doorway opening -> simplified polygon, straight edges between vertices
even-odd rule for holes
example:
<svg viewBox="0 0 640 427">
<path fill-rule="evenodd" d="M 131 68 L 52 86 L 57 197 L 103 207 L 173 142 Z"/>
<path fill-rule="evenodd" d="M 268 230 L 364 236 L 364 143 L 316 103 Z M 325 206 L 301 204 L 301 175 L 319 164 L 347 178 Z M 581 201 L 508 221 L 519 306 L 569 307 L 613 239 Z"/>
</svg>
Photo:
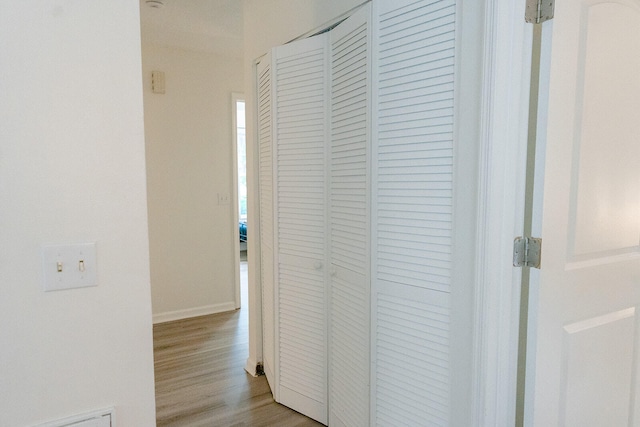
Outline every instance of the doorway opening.
<svg viewBox="0 0 640 427">
<path fill-rule="evenodd" d="M 232 94 L 233 138 L 234 170 L 235 216 L 238 225 L 237 230 L 235 255 L 236 263 L 236 308 L 248 307 L 248 276 L 247 253 L 247 182 L 245 104 L 244 95 L 237 93 Z"/>
</svg>

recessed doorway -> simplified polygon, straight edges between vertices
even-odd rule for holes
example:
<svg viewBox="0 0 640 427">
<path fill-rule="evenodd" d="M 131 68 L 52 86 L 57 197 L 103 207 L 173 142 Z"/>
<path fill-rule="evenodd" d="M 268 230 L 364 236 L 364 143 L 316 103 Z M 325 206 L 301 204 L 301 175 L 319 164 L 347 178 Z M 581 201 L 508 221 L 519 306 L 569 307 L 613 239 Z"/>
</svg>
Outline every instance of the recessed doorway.
<svg viewBox="0 0 640 427">
<path fill-rule="evenodd" d="M 244 307 L 248 307 L 248 298 L 247 294 L 248 284 L 247 243 L 247 173 L 246 150 L 245 101 L 243 94 L 235 93 L 232 96 L 232 124 L 233 128 L 234 178 L 235 206 L 237 229 L 235 257 L 236 261 L 236 308 Z"/>
</svg>

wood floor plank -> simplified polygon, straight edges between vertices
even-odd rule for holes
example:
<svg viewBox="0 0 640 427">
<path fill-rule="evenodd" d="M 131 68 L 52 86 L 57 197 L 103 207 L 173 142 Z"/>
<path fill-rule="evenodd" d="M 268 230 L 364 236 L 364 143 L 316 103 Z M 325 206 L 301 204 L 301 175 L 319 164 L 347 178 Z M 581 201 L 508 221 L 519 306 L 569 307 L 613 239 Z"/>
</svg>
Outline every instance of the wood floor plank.
<svg viewBox="0 0 640 427">
<path fill-rule="evenodd" d="M 265 377 L 252 377 L 243 370 L 248 352 L 247 318 L 246 309 L 170 322 L 154 325 L 154 355 L 156 390 L 156 415 L 158 427 L 175 427 L 179 426 L 198 427 L 224 426 L 237 427 L 268 427 L 272 426 L 293 427 L 322 426 L 322 425 L 292 410 L 274 402 Z"/>
</svg>

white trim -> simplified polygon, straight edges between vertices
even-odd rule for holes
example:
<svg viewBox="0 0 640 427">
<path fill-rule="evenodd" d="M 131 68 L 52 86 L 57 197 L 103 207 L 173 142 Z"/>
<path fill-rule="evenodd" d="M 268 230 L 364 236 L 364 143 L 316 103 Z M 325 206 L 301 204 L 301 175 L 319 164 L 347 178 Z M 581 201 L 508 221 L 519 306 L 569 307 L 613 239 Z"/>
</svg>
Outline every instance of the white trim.
<svg viewBox="0 0 640 427">
<path fill-rule="evenodd" d="M 198 307 L 155 314 L 153 316 L 153 324 L 157 324 L 172 321 L 213 314 L 235 310 L 235 302 L 230 301 L 228 302 L 222 303 Z"/>
<path fill-rule="evenodd" d="M 524 206 L 524 189 L 527 135 L 528 86 L 530 73 L 531 29 L 524 21 L 524 1 L 500 0 L 486 0 L 484 58 L 480 152 L 476 260 L 474 318 L 473 414 L 474 426 L 514 425 L 517 369 L 518 330 L 520 288 L 520 271 L 511 267 L 512 241 L 523 228 Z"/>
<path fill-rule="evenodd" d="M 278 81 L 276 77 L 278 72 L 277 49 L 279 46 L 271 49 L 271 62 L 270 66 L 271 80 L 270 94 L 271 112 L 271 157 L 272 213 L 272 228 L 273 234 L 272 238 L 273 260 L 272 272 L 273 276 L 273 333 L 274 347 L 272 365 L 271 369 L 273 373 L 274 384 L 270 384 L 273 397 L 277 403 L 281 403 L 280 390 L 280 367 L 279 328 L 279 235 L 278 212 L 278 194 L 279 190 L 277 182 L 277 158 L 279 149 L 276 136 L 277 122 L 277 100 L 276 98 Z M 265 323 L 263 318 L 262 330 L 263 336 L 262 348 L 264 353 L 265 344 L 264 339 L 264 333 Z M 258 147 L 260 147 L 259 128 L 256 128 L 258 137 Z M 257 104 L 259 109 L 259 100 L 257 96 L 258 101 Z M 263 309 L 265 304 L 263 299 Z M 260 175 L 258 180 L 261 181 Z"/>
<path fill-rule="evenodd" d="M 245 366 L 245 371 L 254 377 L 258 376 L 257 368 L 258 362 L 254 359 L 250 357 L 248 357 Z"/>
<path fill-rule="evenodd" d="M 453 162 L 452 237 L 450 304 L 450 377 L 451 385 L 450 424 L 469 426 L 473 418 L 472 379 L 474 356 L 471 352 L 473 339 L 474 303 L 475 290 L 473 286 L 476 270 L 472 261 L 476 255 L 477 221 L 479 202 L 477 196 L 480 184 L 478 177 L 480 148 L 478 142 L 481 128 L 482 80 L 479 75 L 483 65 L 484 1 L 466 2 L 457 0 L 456 5 L 454 119 Z"/>
<path fill-rule="evenodd" d="M 252 91 L 249 95 L 245 94 L 245 121 L 247 152 L 247 172 L 248 212 L 247 226 L 248 240 L 247 244 L 248 278 L 249 330 L 249 353 L 248 360 L 256 362 L 253 368 L 249 367 L 248 374 L 255 370 L 255 365 L 263 361 L 263 335 L 262 312 L 262 295 L 260 221 L 259 177 L 258 120 L 257 113 L 258 109 L 257 96 L 258 92 L 257 71 L 257 66 L 263 56 L 252 61 L 251 70 L 251 81 Z"/>
<path fill-rule="evenodd" d="M 369 193 L 368 201 L 369 217 L 369 240 L 368 267 L 370 320 L 369 331 L 369 410 L 369 424 L 372 425 L 377 422 L 377 388 L 378 388 L 376 371 L 378 362 L 376 348 L 378 316 L 377 309 L 377 297 L 378 283 L 376 279 L 376 273 L 378 268 L 376 255 L 378 238 L 378 230 L 376 224 L 378 223 L 377 200 L 374 196 L 378 190 L 378 170 L 374 165 L 378 164 L 379 127 L 378 118 L 379 107 L 376 101 L 379 97 L 379 67 L 375 66 L 378 62 L 378 48 L 377 43 L 379 38 L 380 16 L 381 5 L 379 1 L 374 1 L 371 8 L 370 29 L 370 79 L 369 90 L 370 100 L 368 106 L 370 107 L 369 118 L 370 133 L 368 158 L 369 164 L 367 189 Z"/>
<path fill-rule="evenodd" d="M 62 419 L 55 421 L 37 425 L 36 427 L 60 427 L 71 426 L 84 421 L 88 421 L 104 417 L 104 416 L 109 415 L 110 417 L 110 427 L 116 427 L 115 418 L 115 408 L 111 407 L 103 410 L 95 411 L 74 416 Z"/>
</svg>

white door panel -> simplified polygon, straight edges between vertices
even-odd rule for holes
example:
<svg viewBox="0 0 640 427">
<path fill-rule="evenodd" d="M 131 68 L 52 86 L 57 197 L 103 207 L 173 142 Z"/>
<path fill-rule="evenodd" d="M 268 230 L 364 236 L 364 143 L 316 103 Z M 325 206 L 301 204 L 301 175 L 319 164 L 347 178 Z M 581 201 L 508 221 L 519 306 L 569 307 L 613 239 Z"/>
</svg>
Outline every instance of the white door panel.
<svg viewBox="0 0 640 427">
<path fill-rule="evenodd" d="M 439 1 L 381 1 L 374 4 L 374 126 L 372 170 L 373 179 L 372 220 L 372 408 L 371 417 L 373 425 L 446 425 L 450 423 L 451 395 L 450 355 L 452 230 L 453 216 L 454 115 L 456 53 L 456 3 L 452 0 Z"/>
<path fill-rule="evenodd" d="M 640 201 L 638 163 L 640 156 L 640 120 L 636 119 L 640 107 L 640 57 L 631 52 L 640 52 L 640 13 L 636 7 L 618 3 L 601 3 L 583 7 L 579 33 L 581 49 L 577 60 L 575 104 L 574 153 L 573 178 L 571 190 L 570 240 L 569 253 L 571 261 L 615 256 L 623 253 L 637 252 L 640 238 Z"/>
<path fill-rule="evenodd" d="M 328 126 L 328 33 L 275 48 L 272 57 L 273 78 L 274 196 L 275 354 L 276 397 L 279 402 L 323 423 L 327 423 L 328 414 L 327 375 L 327 338 L 326 233 L 327 227 L 326 166 Z"/>
<path fill-rule="evenodd" d="M 542 269 L 532 275 L 532 291 L 530 347 L 530 391 L 527 424 L 537 426 L 632 426 L 639 422 L 633 400 L 637 387 L 637 307 L 640 301 L 640 125 L 637 116 L 640 102 L 640 3 L 628 1 L 608 2 L 569 0 L 556 3 L 555 19 L 544 24 L 542 66 L 548 70 L 548 93 L 541 91 L 541 112 L 546 128 L 539 130 L 544 175 L 537 176 L 537 192 L 543 191 L 542 215 L 534 219 L 534 232 L 543 238 Z"/>
<path fill-rule="evenodd" d="M 331 52 L 331 129 L 329 174 L 330 184 L 330 266 L 329 323 L 329 424 L 337 426 L 369 426 L 369 368 L 370 300 L 369 259 L 369 200 L 370 110 L 371 63 L 370 46 L 370 22 L 371 6 L 366 5 L 330 32 Z"/>
</svg>

